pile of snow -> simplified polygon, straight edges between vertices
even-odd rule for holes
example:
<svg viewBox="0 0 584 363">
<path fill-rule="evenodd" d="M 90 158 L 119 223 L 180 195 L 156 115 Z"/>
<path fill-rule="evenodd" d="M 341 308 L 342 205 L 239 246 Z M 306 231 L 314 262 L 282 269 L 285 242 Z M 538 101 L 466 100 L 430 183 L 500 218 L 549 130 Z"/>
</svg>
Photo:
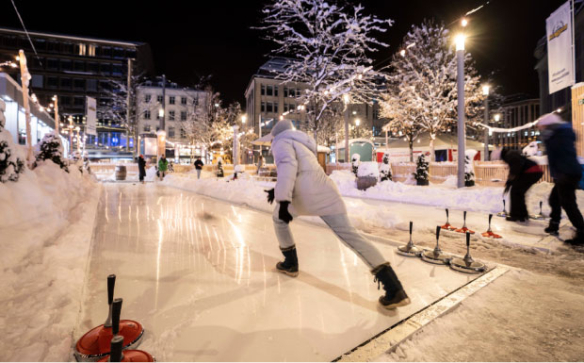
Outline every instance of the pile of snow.
<svg viewBox="0 0 584 363">
<path fill-rule="evenodd" d="M 267 195 L 265 191 L 274 187 L 276 182 L 259 181 L 249 178 L 239 178 L 235 180 L 227 180 L 223 178 L 203 178 L 197 181 L 196 174 L 187 173 L 183 174 L 169 174 L 161 184 L 193 192 L 233 203 L 247 206 L 270 213 L 275 207 L 267 202 Z M 394 212 L 381 208 L 370 208 L 362 201 L 352 199 L 345 202 L 350 219 L 357 228 L 365 229 L 371 227 L 378 227 L 391 228 L 402 221 Z M 301 219 L 319 224 L 324 223 L 317 217 L 301 217 Z M 353 174 L 347 172 L 352 178 L 352 183 L 356 182 Z"/>
<path fill-rule="evenodd" d="M 370 177 L 379 178 L 379 168 L 377 162 L 363 162 L 359 165 L 357 175 L 359 177 Z"/>
<path fill-rule="evenodd" d="M 489 213 L 499 213 L 503 208 L 503 187 L 483 187 L 479 186 L 457 189 L 457 176 L 450 176 L 444 183 L 427 187 L 423 187 L 390 181 L 384 181 L 364 191 L 358 190 L 356 184 L 354 176 L 351 172 L 341 170 L 332 172 L 330 177 L 337 185 L 342 195 L 348 197 L 354 197 L 425 205 L 469 211 Z M 526 196 L 528 211 L 539 211 L 539 202 L 544 201 L 543 211 L 547 216 L 551 211 L 547 202 L 553 185 L 549 183 L 538 183 L 529 190 Z M 578 189 L 577 194 L 579 206 L 584 206 L 584 191 Z M 507 210 L 509 210 L 509 193 L 505 197 L 507 204 Z"/>
<path fill-rule="evenodd" d="M 70 168 L 69 174 L 52 162 L 46 161 L 33 170 L 26 169 L 17 182 L 0 183 L 0 231 L 2 250 L 0 261 L 2 276 L 0 283 L 0 324 L 6 332 L 0 342 L 0 359 L 4 361 L 66 361 L 71 359 L 72 332 L 77 322 L 96 209 L 100 188 L 87 173 L 81 174 L 78 168 Z"/>
</svg>

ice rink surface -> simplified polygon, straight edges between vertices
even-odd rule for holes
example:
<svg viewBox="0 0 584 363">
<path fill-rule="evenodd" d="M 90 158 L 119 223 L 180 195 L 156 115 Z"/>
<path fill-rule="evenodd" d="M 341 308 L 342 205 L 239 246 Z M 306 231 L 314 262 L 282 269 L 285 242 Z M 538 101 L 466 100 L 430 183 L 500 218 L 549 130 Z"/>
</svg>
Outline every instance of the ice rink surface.
<svg viewBox="0 0 584 363">
<path fill-rule="evenodd" d="M 282 258 L 273 228 L 271 215 L 190 193 L 154 184 L 105 184 L 98 209 L 81 321 L 75 339 L 94 326 L 103 323 L 107 314 L 106 276 L 113 273 L 117 275 L 116 296 L 124 299 L 121 319 L 135 319 L 142 323 L 147 331 L 141 347 L 163 361 L 330 361 L 478 277 L 452 271 L 447 267 L 431 265 L 395 254 L 393 245 L 374 243 L 393 265 L 412 301 L 411 305 L 391 311 L 380 308 L 376 300 L 382 294 L 366 266 L 326 228 L 296 220 L 291 223 L 298 250 L 301 275 L 293 278 L 275 272 L 275 264 Z"/>
</svg>

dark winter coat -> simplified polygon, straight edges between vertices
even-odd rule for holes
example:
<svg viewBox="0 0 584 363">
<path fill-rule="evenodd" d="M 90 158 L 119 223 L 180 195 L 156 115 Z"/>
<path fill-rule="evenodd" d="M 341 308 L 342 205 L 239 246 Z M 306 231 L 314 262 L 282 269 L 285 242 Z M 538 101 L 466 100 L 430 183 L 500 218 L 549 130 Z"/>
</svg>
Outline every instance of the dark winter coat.
<svg viewBox="0 0 584 363">
<path fill-rule="evenodd" d="M 579 179 L 582 174 L 582 166 L 579 164 L 574 144 L 576 139 L 575 134 L 570 124 L 566 122 L 550 125 L 542 132 L 542 136 L 546 149 L 551 176 L 556 179 L 566 176 Z"/>
<path fill-rule="evenodd" d="M 146 172 L 145 168 L 146 166 L 146 162 L 143 157 L 142 159 L 141 156 L 138 160 L 139 176 L 142 177 L 146 176 Z"/>
<path fill-rule="evenodd" d="M 203 167 L 204 163 L 199 159 L 197 159 L 194 163 L 194 165 L 196 169 L 197 170 L 201 170 Z"/>
<path fill-rule="evenodd" d="M 513 181 L 526 171 L 538 165 L 535 162 L 522 155 L 519 151 L 515 150 L 509 150 L 504 154 L 502 158 L 509 166 L 509 174 L 507 180 L 509 181 Z"/>
</svg>

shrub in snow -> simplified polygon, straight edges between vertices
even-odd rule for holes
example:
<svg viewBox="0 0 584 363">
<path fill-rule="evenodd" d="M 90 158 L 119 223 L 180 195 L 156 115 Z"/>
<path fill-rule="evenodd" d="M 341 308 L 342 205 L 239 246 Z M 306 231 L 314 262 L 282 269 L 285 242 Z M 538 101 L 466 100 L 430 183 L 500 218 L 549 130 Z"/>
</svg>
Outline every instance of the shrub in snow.
<svg viewBox="0 0 584 363">
<path fill-rule="evenodd" d="M 13 181 L 14 182 L 18 181 L 20 175 L 24 170 L 24 161 L 20 158 L 15 155 L 13 146 L 11 147 L 10 139 L 6 140 L 0 140 L 0 182 L 5 183 L 9 181 Z M 3 133 L 0 130 L 0 137 L 5 135 L 1 135 Z"/>
<path fill-rule="evenodd" d="M 360 162 L 360 155 L 358 154 L 353 154 L 351 161 L 352 171 L 355 175 L 355 176 L 359 176 L 357 174 Z"/>
<path fill-rule="evenodd" d="M 417 162 L 416 171 L 413 175 L 416 180 L 417 185 L 429 185 L 429 163 L 425 161 L 425 157 L 422 153 L 418 158 Z"/>
<path fill-rule="evenodd" d="M 359 190 L 364 190 L 375 185 L 379 179 L 379 168 L 376 162 L 364 162 L 359 165 L 357 174 L 358 178 L 357 182 L 357 186 Z"/>
<path fill-rule="evenodd" d="M 382 163 L 379 168 L 380 177 L 381 177 L 380 181 L 382 182 L 388 180 L 392 181 L 392 177 L 391 166 L 389 163 L 389 155 L 388 153 L 384 153 L 382 161 Z"/>
<path fill-rule="evenodd" d="M 467 150 L 465 154 L 465 185 L 466 187 L 470 187 L 475 185 L 475 181 L 474 166 L 473 162 L 474 158 L 478 151 L 474 150 Z"/>
<path fill-rule="evenodd" d="M 530 143 L 522 150 L 522 154 L 527 157 L 531 157 L 539 155 L 539 152 L 538 145 L 537 141 L 534 141 Z"/>
<path fill-rule="evenodd" d="M 67 172 L 69 172 L 68 168 L 69 164 L 63 156 L 63 149 L 59 137 L 53 132 L 46 134 L 41 141 L 37 146 L 35 153 L 36 160 L 33 166 L 36 167 L 46 160 L 50 160 L 61 167 L 61 168 Z"/>
</svg>

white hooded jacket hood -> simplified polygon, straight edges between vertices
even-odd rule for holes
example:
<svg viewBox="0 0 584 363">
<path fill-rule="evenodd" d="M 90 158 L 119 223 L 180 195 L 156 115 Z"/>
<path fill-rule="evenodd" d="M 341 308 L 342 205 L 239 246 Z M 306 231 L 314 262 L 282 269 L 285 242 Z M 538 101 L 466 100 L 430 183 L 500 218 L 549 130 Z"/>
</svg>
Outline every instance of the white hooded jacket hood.
<svg viewBox="0 0 584 363">
<path fill-rule="evenodd" d="M 275 191 L 275 201 L 291 201 L 291 207 L 290 212 L 294 215 L 315 215 L 320 216 L 341 214 L 346 213 L 346 208 L 336 185 L 326 174 L 317 160 L 317 146 L 315 140 L 304 132 L 288 129 L 277 133 L 272 143 L 272 151 L 276 163 L 278 175 Z"/>
</svg>

